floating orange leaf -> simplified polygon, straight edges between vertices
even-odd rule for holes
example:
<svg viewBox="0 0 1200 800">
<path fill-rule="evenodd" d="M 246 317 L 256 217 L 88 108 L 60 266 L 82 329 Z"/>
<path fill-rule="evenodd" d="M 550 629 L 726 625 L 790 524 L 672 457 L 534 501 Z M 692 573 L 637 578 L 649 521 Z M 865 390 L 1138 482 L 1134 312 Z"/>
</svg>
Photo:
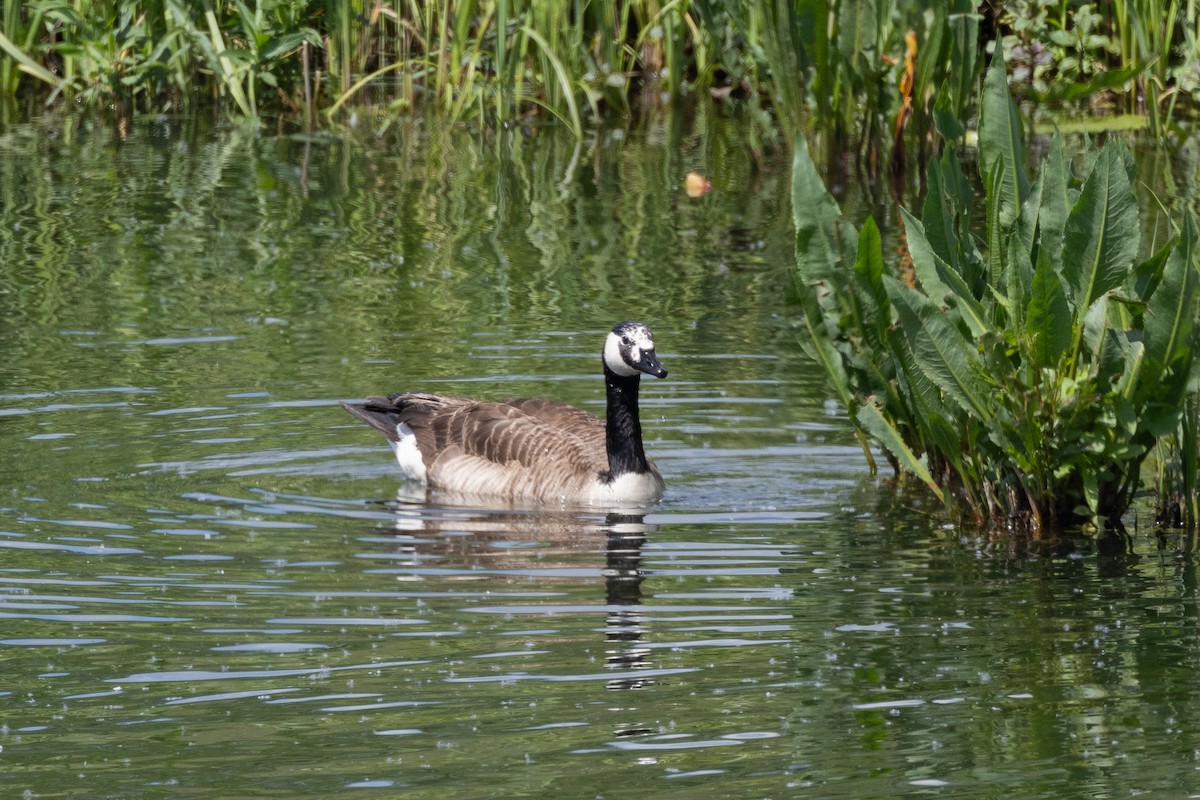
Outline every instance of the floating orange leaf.
<svg viewBox="0 0 1200 800">
<path fill-rule="evenodd" d="M 694 198 L 698 198 L 703 196 L 712 190 L 712 182 L 699 173 L 695 172 L 689 172 L 685 178 L 684 186 L 686 194 L 690 197 Z"/>
</svg>

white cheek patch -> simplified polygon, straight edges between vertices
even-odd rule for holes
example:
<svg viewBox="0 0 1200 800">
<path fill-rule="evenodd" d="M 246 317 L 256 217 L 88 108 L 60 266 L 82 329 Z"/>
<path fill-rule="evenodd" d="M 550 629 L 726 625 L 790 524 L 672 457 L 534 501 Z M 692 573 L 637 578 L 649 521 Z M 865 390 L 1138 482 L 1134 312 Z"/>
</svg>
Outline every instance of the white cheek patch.
<svg viewBox="0 0 1200 800">
<path fill-rule="evenodd" d="M 638 374 L 638 370 L 629 366 L 622 357 L 620 350 L 620 337 L 614 333 L 610 333 L 606 340 L 604 351 L 604 361 L 607 367 L 615 374 L 627 377 Z"/>
<path fill-rule="evenodd" d="M 399 465 L 405 476 L 411 480 L 426 482 L 426 469 L 423 458 L 417 444 L 417 439 L 410 427 L 401 422 L 396 425 L 397 441 L 391 443 Z"/>
</svg>

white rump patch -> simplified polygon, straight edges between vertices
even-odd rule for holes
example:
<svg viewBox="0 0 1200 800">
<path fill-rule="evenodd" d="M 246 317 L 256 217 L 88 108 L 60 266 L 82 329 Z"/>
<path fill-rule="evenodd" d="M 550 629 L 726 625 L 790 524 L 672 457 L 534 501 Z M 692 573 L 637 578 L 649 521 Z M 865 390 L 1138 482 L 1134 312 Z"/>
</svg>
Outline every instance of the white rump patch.
<svg viewBox="0 0 1200 800">
<path fill-rule="evenodd" d="M 410 427 L 401 422 L 396 425 L 398 441 L 390 442 L 401 470 L 408 479 L 423 482 L 427 481 L 427 472 L 422 455 L 417 445 L 417 439 Z"/>
</svg>

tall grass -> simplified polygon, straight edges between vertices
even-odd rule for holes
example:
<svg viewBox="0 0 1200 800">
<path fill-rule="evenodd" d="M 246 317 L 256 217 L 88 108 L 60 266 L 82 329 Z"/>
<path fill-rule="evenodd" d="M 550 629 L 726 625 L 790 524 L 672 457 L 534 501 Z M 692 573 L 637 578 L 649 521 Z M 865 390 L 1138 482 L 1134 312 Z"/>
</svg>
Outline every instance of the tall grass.
<svg viewBox="0 0 1200 800">
<path fill-rule="evenodd" d="M 872 138 L 911 97 L 899 97 L 907 31 L 917 31 L 921 64 L 914 121 L 927 127 L 928 114 L 922 103 L 951 72 L 946 32 L 954 19 L 971 11 L 969 1 L 831 0 L 591 0 L 347 0 L 255 2 L 251 0 L 111 0 L 88 3 L 53 0 L 35 4 L 3 0 L 3 28 L 0 32 L 0 94 L 131 110 L 171 110 L 217 103 L 226 110 L 249 117 L 298 111 L 336 123 L 357 119 L 364 108 L 395 115 L 424 108 L 454 120 L 476 118 L 502 126 L 535 116 L 557 119 L 579 133 L 587 119 L 669 105 L 701 93 L 748 100 L 755 109 L 771 108 L 788 133 L 811 124 L 833 125 L 836 140 Z"/>
<path fill-rule="evenodd" d="M 504 127 L 539 118 L 557 120 L 579 134 L 590 120 L 671 106 L 699 94 L 745 104 L 760 118 L 776 122 L 786 143 L 799 131 L 820 130 L 838 158 L 848 151 L 867 172 L 904 164 L 904 134 L 922 146 L 922 158 L 935 131 L 954 139 L 972 110 L 988 38 L 1015 37 L 1060 59 L 1046 96 L 1077 98 L 1127 89 L 1131 104 L 1158 124 L 1200 95 L 1200 2 L 1193 0 L 1010 1 L 1008 17 L 970 0 L 366 0 L 0 0 L 0 99 L 133 111 L 172 111 L 213 107 L 248 118 L 294 115 L 309 124 L 342 124 L 427 111 L 449 122 L 470 119 Z M 1088 58 L 1071 81 L 1057 80 L 1082 53 Z M 1025 6 L 1042 10 L 1028 20 L 1020 16 Z"/>
</svg>

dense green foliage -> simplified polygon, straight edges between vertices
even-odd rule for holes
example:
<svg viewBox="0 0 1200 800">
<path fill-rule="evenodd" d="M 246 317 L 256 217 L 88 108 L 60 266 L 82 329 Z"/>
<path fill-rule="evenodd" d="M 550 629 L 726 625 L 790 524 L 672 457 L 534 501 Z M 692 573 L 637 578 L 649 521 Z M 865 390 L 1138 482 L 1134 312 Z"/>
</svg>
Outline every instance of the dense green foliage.
<svg viewBox="0 0 1200 800">
<path fill-rule="evenodd" d="M 1088 150 L 1077 175 L 1056 135 L 1034 180 L 1027 175 L 1021 122 L 1009 93 L 1002 59 L 996 58 L 984 83 L 977 164 L 986 197 L 978 198 L 952 150 L 931 166 L 922 219 L 903 211 L 910 264 L 885 270 L 878 231 L 870 218 L 857 233 L 827 193 L 802 141 L 797 142 L 793 181 L 798 285 L 803 297 L 811 351 L 824 366 L 863 439 L 879 441 L 895 469 L 918 477 L 943 499 L 959 496 L 978 518 L 1053 527 L 1081 518 L 1117 518 L 1128 508 L 1139 485 L 1141 466 L 1160 438 L 1179 432 L 1193 369 L 1197 307 L 1196 227 L 1185 213 L 1175 239 L 1143 259 L 1131 156 L 1116 140 Z M 973 203 L 986 202 L 986 229 L 978 239 L 972 230 Z"/>
<path fill-rule="evenodd" d="M 1128 98 L 1121 105 L 1156 122 L 1200 88 L 1195 56 L 1200 48 L 1200 7 L 1161 0 L 1111 0 L 1099 4 L 1040 0 L 978 5 L 968 0 L 783 0 L 761 4 L 743 0 L 553 0 L 452 0 L 424 4 L 406 0 L 41 0 L 35 3 L 4 0 L 0 13 L 0 97 L 52 104 L 71 101 L 85 107 L 168 112 L 212 104 L 255 119 L 268 112 L 315 122 L 357 120 L 366 108 L 392 119 L 422 109 L 453 119 L 472 117 L 504 125 L 537 114 L 559 119 L 578 133 L 590 117 L 627 112 L 703 94 L 744 103 L 765 121 L 768 110 L 790 135 L 811 121 L 874 164 L 907 128 L 925 140 L 936 117 L 963 119 L 991 42 L 1002 39 L 1015 54 L 1021 82 L 1035 99 Z"/>
</svg>

